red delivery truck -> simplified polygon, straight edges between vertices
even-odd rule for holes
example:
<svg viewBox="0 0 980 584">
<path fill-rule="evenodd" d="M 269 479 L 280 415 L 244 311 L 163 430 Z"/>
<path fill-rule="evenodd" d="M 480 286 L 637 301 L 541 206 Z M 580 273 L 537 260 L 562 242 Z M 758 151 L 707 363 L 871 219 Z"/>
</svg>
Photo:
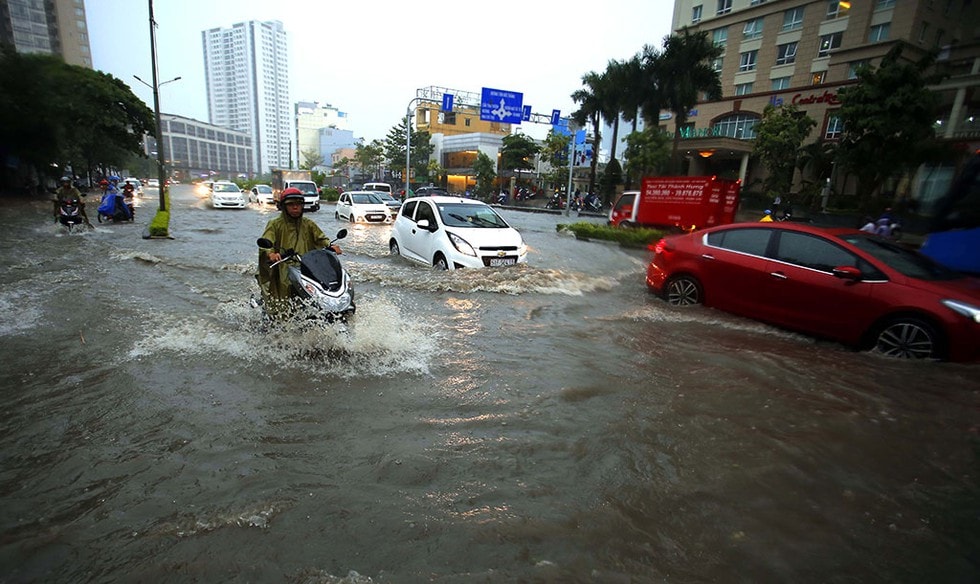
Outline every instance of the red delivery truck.
<svg viewBox="0 0 980 584">
<path fill-rule="evenodd" d="M 715 177 L 648 177 L 643 179 L 641 191 L 625 191 L 617 200 L 610 211 L 609 223 L 614 226 L 676 227 L 686 231 L 733 222 L 739 201 L 740 181 Z"/>
</svg>

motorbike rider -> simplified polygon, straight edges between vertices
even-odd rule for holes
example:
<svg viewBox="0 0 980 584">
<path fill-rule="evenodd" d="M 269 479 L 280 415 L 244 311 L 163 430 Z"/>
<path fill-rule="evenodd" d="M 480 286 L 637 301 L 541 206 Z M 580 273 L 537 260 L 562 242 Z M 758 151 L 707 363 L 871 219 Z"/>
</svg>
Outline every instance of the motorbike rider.
<svg viewBox="0 0 980 584">
<path fill-rule="evenodd" d="M 281 195 L 280 206 L 281 214 L 267 223 L 262 237 L 274 242 L 274 248 L 260 248 L 257 277 L 262 296 L 268 306 L 287 301 L 293 296 L 285 262 L 270 268 L 270 264 L 274 263 L 282 259 L 282 251 L 291 250 L 300 255 L 316 249 L 328 248 L 338 254 L 343 253 L 339 246 L 331 243 L 329 239 L 314 221 L 303 216 L 304 206 L 304 194 L 296 188 L 286 188 Z"/>
<path fill-rule="evenodd" d="M 73 186 L 71 178 L 67 176 L 62 176 L 59 180 L 59 188 L 55 191 L 54 206 L 54 217 L 56 222 L 59 219 L 61 207 L 63 203 L 73 204 L 78 207 L 80 216 L 84 219 L 85 224 L 90 227 L 92 226 L 87 216 L 84 203 L 81 192 L 77 188 Z"/>
<path fill-rule="evenodd" d="M 123 184 L 122 193 L 124 201 L 130 212 L 131 219 L 135 217 L 135 188 L 133 184 L 127 181 Z"/>
</svg>

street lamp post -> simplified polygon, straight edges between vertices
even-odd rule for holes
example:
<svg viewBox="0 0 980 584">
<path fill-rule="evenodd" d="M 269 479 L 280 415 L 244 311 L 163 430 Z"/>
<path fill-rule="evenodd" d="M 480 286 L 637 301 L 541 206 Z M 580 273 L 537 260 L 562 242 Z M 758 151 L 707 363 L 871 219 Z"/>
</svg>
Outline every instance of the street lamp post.
<svg viewBox="0 0 980 584">
<path fill-rule="evenodd" d="M 165 162 L 159 95 L 158 71 L 156 49 L 156 38 L 155 31 L 156 25 L 154 17 L 153 0 L 148 0 L 151 49 L 152 86 L 156 124 L 158 174 L 159 208 L 161 212 L 167 210 L 165 197 L 166 183 L 164 160 Z M 179 77 L 171 80 L 175 82 Z"/>
</svg>

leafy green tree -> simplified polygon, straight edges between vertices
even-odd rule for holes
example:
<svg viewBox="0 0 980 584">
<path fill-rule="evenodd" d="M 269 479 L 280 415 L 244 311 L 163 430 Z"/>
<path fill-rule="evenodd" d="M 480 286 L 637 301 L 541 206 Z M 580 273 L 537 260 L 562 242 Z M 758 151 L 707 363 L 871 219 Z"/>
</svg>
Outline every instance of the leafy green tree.
<svg viewBox="0 0 980 584">
<path fill-rule="evenodd" d="M 65 64 L 61 59 L 48 55 L 18 54 L 10 46 L 1 46 L 0 51 L 0 78 L 10 82 L 0 83 L 0 143 L 6 154 L 14 156 L 39 172 L 63 172 L 64 166 L 71 166 L 76 173 L 99 167 L 119 167 L 125 164 L 133 154 L 143 155 L 143 136 L 155 133 L 155 121 L 152 111 L 123 83 L 110 75 L 82 67 Z M 5 184 L 10 184 L 11 177 L 0 174 Z M 5 164 L 0 173 L 8 171 Z"/>
<path fill-rule="evenodd" d="M 764 108 L 762 117 L 756 126 L 756 136 L 753 146 L 753 153 L 768 170 L 768 176 L 764 179 L 763 187 L 770 198 L 788 195 L 792 186 L 794 173 L 798 165 L 801 146 L 816 125 L 816 121 L 809 117 L 796 106 L 791 104 L 779 107 L 770 104 Z"/>
<path fill-rule="evenodd" d="M 607 90 L 606 80 L 603 75 L 593 72 L 588 72 L 582 78 L 583 88 L 575 91 L 571 95 L 572 100 L 580 105 L 578 110 L 571 114 L 571 119 L 580 126 L 592 125 L 593 133 L 593 148 L 590 169 L 589 192 L 593 192 L 595 188 L 598 162 L 598 146 L 601 142 L 601 121 L 605 105 L 604 101 Z"/>
<path fill-rule="evenodd" d="M 938 146 L 933 127 L 938 106 L 938 97 L 928 86 L 939 81 L 939 76 L 926 74 L 936 58 L 935 51 L 914 62 L 902 58 L 903 45 L 898 44 L 886 55 L 878 68 L 862 67 L 857 72 L 859 83 L 841 89 L 838 94 L 841 101 L 840 113 L 844 127 L 840 147 L 840 159 L 845 168 L 857 177 L 858 207 L 870 212 L 885 202 L 877 200 L 885 185 L 932 157 Z"/>
<path fill-rule="evenodd" d="M 370 174 L 375 178 L 379 177 L 381 168 L 384 162 L 384 154 L 382 142 L 375 140 L 366 145 L 362 143 L 357 144 L 355 150 L 355 159 L 360 167 Z"/>
<path fill-rule="evenodd" d="M 568 168 L 569 145 L 572 138 L 570 135 L 564 135 L 551 130 L 546 137 L 540 153 L 543 159 L 549 161 L 551 170 L 541 177 L 552 187 L 563 185 L 567 183 L 569 169 Z"/>
<path fill-rule="evenodd" d="M 722 95 L 719 73 L 713 69 L 713 62 L 724 50 L 709 39 L 707 31 L 691 32 L 685 27 L 679 35 L 671 35 L 665 38 L 662 53 L 648 55 L 646 65 L 656 85 L 656 95 L 665 107 L 674 114 L 675 127 L 672 154 L 672 170 L 674 174 L 680 173 L 680 130 L 687 123 L 688 113 L 698 102 L 702 93 L 708 99 L 719 99 Z M 646 110 L 649 117 L 653 115 L 652 106 Z"/>
<path fill-rule="evenodd" d="M 494 184 L 496 177 L 496 162 L 483 152 L 479 151 L 473 166 L 473 170 L 476 177 L 476 194 L 478 198 L 484 201 L 490 201 L 494 193 Z"/>
<path fill-rule="evenodd" d="M 541 148 L 533 139 L 521 133 L 504 136 L 502 140 L 501 157 L 501 168 L 509 170 L 534 170 L 533 158 L 540 152 Z"/>
<path fill-rule="evenodd" d="M 631 184 L 633 180 L 639 180 L 646 176 L 655 176 L 663 174 L 669 165 L 671 157 L 671 145 L 666 134 L 655 126 L 646 128 L 641 132 L 634 132 L 627 136 L 627 145 L 625 154 L 626 168 Z"/>
<path fill-rule="evenodd" d="M 300 165 L 300 169 L 312 170 L 313 168 L 324 165 L 324 158 L 318 149 L 313 148 L 301 151 L 300 155 L 302 160 Z"/>
<path fill-rule="evenodd" d="M 391 128 L 384 141 L 384 151 L 390 167 L 403 170 L 403 181 L 409 178 L 404 174 L 406 155 L 407 122 L 404 118 L 398 125 Z M 434 151 L 434 147 L 431 143 L 431 137 L 428 131 L 413 131 L 411 138 L 411 156 L 412 174 L 417 180 L 428 176 L 427 169 L 430 157 Z"/>
</svg>

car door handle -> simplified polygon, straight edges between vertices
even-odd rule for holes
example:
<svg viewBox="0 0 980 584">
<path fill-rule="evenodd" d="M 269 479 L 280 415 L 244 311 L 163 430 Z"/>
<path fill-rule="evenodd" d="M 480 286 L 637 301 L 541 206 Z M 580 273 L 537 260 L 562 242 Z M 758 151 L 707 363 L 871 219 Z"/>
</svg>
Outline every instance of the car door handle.
<svg viewBox="0 0 980 584">
<path fill-rule="evenodd" d="M 789 278 L 783 273 L 781 272 L 771 272 L 770 275 L 775 278 L 785 280 Z"/>
<path fill-rule="evenodd" d="M 715 259 L 713 255 L 709 254 L 702 254 L 701 258 L 708 260 L 713 260 Z"/>
</svg>

